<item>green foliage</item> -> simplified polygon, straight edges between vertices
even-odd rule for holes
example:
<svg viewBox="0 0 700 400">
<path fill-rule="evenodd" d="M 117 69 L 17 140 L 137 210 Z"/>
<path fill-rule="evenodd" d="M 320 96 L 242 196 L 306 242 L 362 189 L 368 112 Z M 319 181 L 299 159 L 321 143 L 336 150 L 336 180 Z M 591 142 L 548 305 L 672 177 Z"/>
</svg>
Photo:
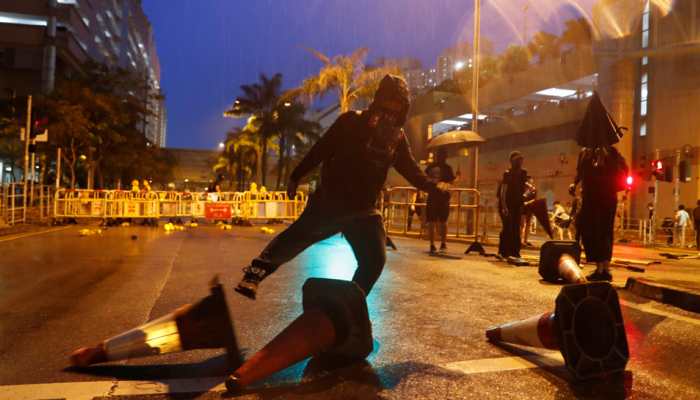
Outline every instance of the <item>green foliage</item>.
<svg viewBox="0 0 700 400">
<path fill-rule="evenodd" d="M 530 54 L 525 47 L 516 45 L 510 45 L 504 52 L 501 57 L 500 71 L 505 75 L 513 75 L 519 72 L 525 71 L 529 68 L 530 58 Z"/>
<path fill-rule="evenodd" d="M 85 173 L 88 187 L 93 187 L 96 175 L 100 187 L 114 187 L 119 182 L 127 182 L 133 179 L 151 178 L 164 184 L 170 175 L 174 162 L 145 140 L 142 124 L 150 114 L 147 103 L 155 97 L 148 93 L 145 82 L 125 70 L 108 68 L 97 63 L 88 63 L 83 66 L 84 74 L 58 79 L 55 90 L 47 97 L 38 99 L 37 105 L 47 111 L 49 119 L 50 142 L 62 149 L 62 158 L 70 176 L 70 186 L 75 188 L 80 171 Z"/>
<path fill-rule="evenodd" d="M 330 92 L 336 92 L 341 113 L 349 111 L 357 100 L 364 99 L 368 100 L 372 98 L 382 78 L 389 73 L 397 75 L 402 75 L 401 69 L 389 63 L 375 67 L 369 67 L 364 64 L 368 53 L 368 48 L 359 48 L 349 55 L 341 55 L 330 57 L 316 50 L 308 49 L 312 54 L 324 64 L 317 74 L 304 80 L 302 85 L 285 93 L 285 99 L 295 99 L 304 98 L 308 100 L 323 96 Z"/>
</svg>

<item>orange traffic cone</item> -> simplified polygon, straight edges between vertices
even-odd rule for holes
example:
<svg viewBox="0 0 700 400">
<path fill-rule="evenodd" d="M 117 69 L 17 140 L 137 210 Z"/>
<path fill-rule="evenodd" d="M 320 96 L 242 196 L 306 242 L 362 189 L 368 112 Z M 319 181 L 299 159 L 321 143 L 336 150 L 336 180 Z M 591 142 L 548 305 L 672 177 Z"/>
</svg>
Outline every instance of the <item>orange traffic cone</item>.
<svg viewBox="0 0 700 400">
<path fill-rule="evenodd" d="M 605 281 L 565 286 L 557 297 L 555 311 L 546 313 L 521 321 L 516 321 L 490 328 L 486 332 L 486 336 L 490 342 L 502 342 L 560 350 L 568 369 L 576 379 L 582 380 L 601 377 L 624 370 L 629 357 L 626 335 L 617 294 L 611 285 Z"/>
<path fill-rule="evenodd" d="M 211 294 L 196 303 L 184 305 L 173 312 L 155 320 L 106 340 L 93 347 L 82 347 L 73 352 L 70 357 L 70 361 L 73 366 L 82 367 L 98 363 L 195 349 L 212 348 L 226 348 L 230 366 L 236 368 L 242 361 L 222 287 L 216 276 L 211 283 Z"/>
<path fill-rule="evenodd" d="M 579 284 L 588 282 L 579 266 L 581 250 L 580 246 L 577 242 L 571 241 L 548 241 L 542 245 L 540 250 L 539 273 L 544 280 L 550 282 L 555 282 L 561 279 L 568 283 Z"/>
<path fill-rule="evenodd" d="M 304 312 L 262 349 L 255 354 L 226 379 L 226 388 L 233 393 L 238 392 L 250 384 L 265 378 L 276 372 L 311 356 L 325 355 L 336 356 L 351 360 L 365 359 L 373 349 L 373 340 L 364 291 L 353 282 L 329 279 L 311 278 L 306 281 L 303 288 L 303 302 Z"/>
</svg>

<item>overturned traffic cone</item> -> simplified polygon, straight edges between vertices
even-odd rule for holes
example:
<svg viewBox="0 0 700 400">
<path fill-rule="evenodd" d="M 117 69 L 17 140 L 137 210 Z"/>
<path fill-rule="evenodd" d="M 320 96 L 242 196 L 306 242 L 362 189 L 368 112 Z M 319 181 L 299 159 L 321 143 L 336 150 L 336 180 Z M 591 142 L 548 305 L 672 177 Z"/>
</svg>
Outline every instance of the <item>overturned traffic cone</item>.
<svg viewBox="0 0 700 400">
<path fill-rule="evenodd" d="M 581 249 L 579 243 L 572 241 L 548 241 L 541 246 L 540 253 L 539 267 L 538 270 L 540 275 L 545 281 L 552 282 L 556 282 L 560 279 L 568 283 L 578 284 L 588 282 L 579 266 L 581 255 Z"/>
<path fill-rule="evenodd" d="M 606 282 L 591 283 L 565 286 L 557 297 L 555 310 L 520 321 L 516 321 L 490 328 L 486 332 L 486 336 L 490 342 L 501 342 L 560 350 L 562 354 L 567 368 L 577 380 L 583 380 L 603 377 L 613 373 L 623 371 L 629 358 L 627 340 L 617 294 L 611 285 Z"/>
<path fill-rule="evenodd" d="M 238 392 L 245 387 L 293 364 L 312 356 L 324 355 L 338 357 L 347 360 L 360 360 L 368 356 L 373 349 L 373 340 L 364 291 L 353 282 L 329 279 L 311 278 L 306 281 L 303 288 L 303 304 L 304 312 L 262 349 L 255 354 L 226 379 L 226 387 L 232 393 Z"/>
<path fill-rule="evenodd" d="M 73 352 L 70 357 L 71 364 L 76 367 L 84 367 L 97 363 L 196 349 L 226 348 L 228 356 L 228 361 L 231 368 L 237 368 L 242 361 L 222 287 L 216 276 L 211 283 L 211 294 L 194 304 L 186 304 L 169 314 L 106 340 L 93 347 L 82 347 Z"/>
</svg>

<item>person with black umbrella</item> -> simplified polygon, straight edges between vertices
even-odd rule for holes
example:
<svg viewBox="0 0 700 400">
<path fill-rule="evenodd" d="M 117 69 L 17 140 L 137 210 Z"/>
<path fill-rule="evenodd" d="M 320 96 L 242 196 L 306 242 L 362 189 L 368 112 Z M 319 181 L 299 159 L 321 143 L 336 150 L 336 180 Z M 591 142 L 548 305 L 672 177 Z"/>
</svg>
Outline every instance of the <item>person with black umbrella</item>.
<svg viewBox="0 0 700 400">
<path fill-rule="evenodd" d="M 613 145 L 619 142 L 622 135 L 621 129 L 613 121 L 596 93 L 592 98 L 581 126 L 577 134 L 577 142 L 581 148 L 578 159 L 576 178 L 569 188 L 570 195 L 575 195 L 577 185 L 581 183 L 582 205 L 576 220 L 577 229 L 580 233 L 587 261 L 596 263 L 596 271 L 587 277 L 589 281 L 611 281 L 610 262 L 612 258 L 614 226 L 617 206 L 617 193 L 625 189 L 625 180 L 628 172 L 628 168 L 624 158 Z"/>
</svg>

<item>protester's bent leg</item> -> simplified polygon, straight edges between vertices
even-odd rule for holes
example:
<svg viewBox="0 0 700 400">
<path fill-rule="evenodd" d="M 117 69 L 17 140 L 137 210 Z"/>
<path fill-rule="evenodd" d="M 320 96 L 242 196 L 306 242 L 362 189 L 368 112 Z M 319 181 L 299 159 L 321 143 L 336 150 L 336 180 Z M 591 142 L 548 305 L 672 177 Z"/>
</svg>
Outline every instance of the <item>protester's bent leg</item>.
<svg viewBox="0 0 700 400">
<path fill-rule="evenodd" d="M 258 284 L 280 266 L 293 258 L 309 246 L 338 232 L 338 227 L 315 215 L 305 213 L 296 221 L 272 240 L 252 263 L 243 270 L 245 274 L 242 280 L 235 289 L 239 293 L 254 299 L 256 295 Z"/>
<path fill-rule="evenodd" d="M 384 244 L 386 235 L 384 228 L 381 222 L 381 218 L 373 216 L 354 222 L 343 231 L 344 236 L 352 248 L 358 264 L 358 267 L 352 279 L 364 291 L 367 296 L 381 274 L 386 260 L 386 249 Z"/>
</svg>

